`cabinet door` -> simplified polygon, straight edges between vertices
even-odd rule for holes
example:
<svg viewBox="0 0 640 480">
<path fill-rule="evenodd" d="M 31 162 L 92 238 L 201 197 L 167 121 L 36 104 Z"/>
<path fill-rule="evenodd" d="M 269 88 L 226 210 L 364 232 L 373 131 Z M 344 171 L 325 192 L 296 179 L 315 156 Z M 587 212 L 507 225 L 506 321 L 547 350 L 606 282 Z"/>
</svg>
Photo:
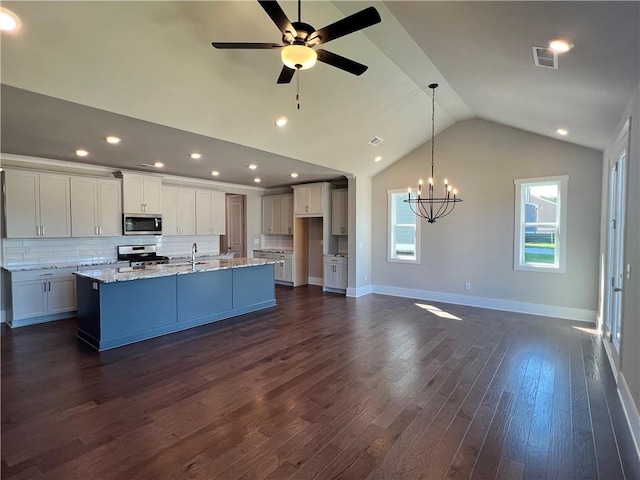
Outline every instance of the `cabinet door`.
<svg viewBox="0 0 640 480">
<path fill-rule="evenodd" d="M 335 274 L 334 269 L 335 265 L 326 263 L 324 265 L 324 277 L 323 282 L 325 287 L 336 288 L 335 283 L 336 283 L 335 278 Z"/>
<path fill-rule="evenodd" d="M 289 282 L 293 282 L 293 262 L 290 260 L 286 260 L 284 261 L 283 270 L 283 276 L 282 280 Z"/>
<path fill-rule="evenodd" d="M 303 187 L 294 189 L 294 214 L 305 214 L 309 213 L 309 187 Z"/>
<path fill-rule="evenodd" d="M 11 171 L 7 170 L 5 173 L 5 182 L 6 234 L 7 238 L 31 238 L 38 237 L 40 224 L 39 203 L 38 174 L 30 172 L 16 171 Z"/>
<path fill-rule="evenodd" d="M 196 235 L 196 221 L 195 190 L 191 189 L 186 189 L 180 188 L 178 191 L 178 209 L 177 216 L 178 220 L 179 232 L 182 235 Z"/>
<path fill-rule="evenodd" d="M 68 176 L 45 174 L 40 174 L 39 179 L 40 203 L 41 236 L 46 237 L 71 237 L 70 212 L 70 184 Z"/>
<path fill-rule="evenodd" d="M 123 213 L 143 213 L 143 177 L 139 175 L 132 175 L 128 174 L 123 176 Z"/>
<path fill-rule="evenodd" d="M 100 236 L 118 236 L 122 235 L 122 219 L 121 196 L 121 185 L 119 181 L 115 180 L 97 180 L 97 215 L 99 231 L 98 232 Z"/>
<path fill-rule="evenodd" d="M 282 281 L 284 280 L 284 272 L 283 261 L 276 261 L 275 265 L 274 266 L 274 276 L 275 280 Z"/>
<path fill-rule="evenodd" d="M 94 179 L 81 177 L 72 177 L 70 181 L 71 189 L 71 224 L 72 236 L 77 237 L 92 237 L 98 235 L 97 205 L 97 183 Z"/>
<path fill-rule="evenodd" d="M 221 192 L 211 192 L 212 215 L 211 220 L 211 234 L 224 235 L 226 234 L 226 200 L 225 193 Z"/>
<path fill-rule="evenodd" d="M 332 203 L 331 226 L 332 235 L 347 235 L 347 204 L 348 200 L 347 191 L 341 189 L 332 191 Z"/>
<path fill-rule="evenodd" d="M 212 231 L 213 206 L 211 192 L 202 190 L 198 190 L 196 193 L 196 235 L 210 235 Z"/>
<path fill-rule="evenodd" d="M 347 265 L 335 265 L 335 276 L 334 278 L 335 288 L 346 289 L 347 287 L 347 277 L 348 269 Z"/>
<path fill-rule="evenodd" d="M 47 281 L 47 313 L 51 314 L 72 311 L 76 310 L 76 289 L 75 278 L 71 277 L 72 278 L 64 278 Z"/>
<path fill-rule="evenodd" d="M 163 235 L 179 235 L 178 224 L 177 188 L 171 187 L 162 187 L 162 201 L 163 209 L 162 213 L 163 221 Z"/>
<path fill-rule="evenodd" d="M 273 197 L 262 197 L 262 234 L 273 234 Z"/>
<path fill-rule="evenodd" d="M 41 316 L 46 314 L 47 281 L 31 281 L 27 282 L 12 282 L 13 321 L 26 318 Z"/>
<path fill-rule="evenodd" d="M 308 208 L 309 213 L 318 214 L 324 214 L 324 188 L 321 186 L 312 186 L 314 187 L 309 187 Z"/>
<path fill-rule="evenodd" d="M 158 178 L 146 176 L 142 178 L 142 190 L 143 194 L 142 197 L 145 213 L 152 213 L 156 214 L 162 212 L 161 205 L 162 207 L 161 198 L 161 180 Z"/>
<path fill-rule="evenodd" d="M 280 233 L 285 234 L 293 234 L 293 195 L 283 195 L 281 198 L 280 210 L 281 226 Z"/>
</svg>

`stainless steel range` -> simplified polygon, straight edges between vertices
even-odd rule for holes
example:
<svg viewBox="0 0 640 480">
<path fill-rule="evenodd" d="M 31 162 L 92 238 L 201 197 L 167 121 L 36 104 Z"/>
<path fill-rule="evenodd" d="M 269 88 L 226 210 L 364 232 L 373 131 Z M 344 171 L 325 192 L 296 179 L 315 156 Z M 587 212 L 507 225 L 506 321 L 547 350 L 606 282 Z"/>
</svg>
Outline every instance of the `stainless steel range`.
<svg viewBox="0 0 640 480">
<path fill-rule="evenodd" d="M 118 254 L 117 257 L 119 261 L 129 261 L 131 267 L 137 267 L 142 268 L 150 265 L 165 264 L 169 264 L 169 257 L 157 255 L 156 249 L 156 245 L 151 244 L 149 245 L 128 245 L 118 246 L 117 249 Z"/>
</svg>

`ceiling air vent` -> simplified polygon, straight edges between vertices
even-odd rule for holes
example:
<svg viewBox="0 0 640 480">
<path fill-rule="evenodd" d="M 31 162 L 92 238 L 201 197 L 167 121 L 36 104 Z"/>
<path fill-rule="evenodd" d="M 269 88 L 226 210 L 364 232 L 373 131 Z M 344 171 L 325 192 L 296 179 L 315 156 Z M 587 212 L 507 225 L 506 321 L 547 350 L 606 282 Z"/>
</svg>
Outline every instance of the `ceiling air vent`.
<svg viewBox="0 0 640 480">
<path fill-rule="evenodd" d="M 384 141 L 383 140 L 383 139 L 377 136 L 376 136 L 372 138 L 368 143 L 373 146 L 377 146 Z"/>
<path fill-rule="evenodd" d="M 536 66 L 555 69 L 558 69 L 558 53 L 549 48 L 537 46 L 532 46 L 533 51 L 534 63 Z"/>
</svg>

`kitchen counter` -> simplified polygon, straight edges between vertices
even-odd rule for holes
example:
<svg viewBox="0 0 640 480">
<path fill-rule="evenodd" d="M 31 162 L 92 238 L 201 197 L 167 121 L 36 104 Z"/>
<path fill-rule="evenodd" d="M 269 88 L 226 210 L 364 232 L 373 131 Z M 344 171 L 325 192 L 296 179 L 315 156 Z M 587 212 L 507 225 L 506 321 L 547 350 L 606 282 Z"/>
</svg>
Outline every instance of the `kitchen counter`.
<svg viewBox="0 0 640 480">
<path fill-rule="evenodd" d="M 279 253 L 288 254 L 293 253 L 293 250 L 273 249 L 256 249 L 252 250 L 255 252 L 274 253 Z"/>
<path fill-rule="evenodd" d="M 98 266 L 120 264 L 124 262 L 122 261 L 116 259 L 112 260 L 97 261 L 75 262 L 66 262 L 46 264 L 35 264 L 13 265 L 3 265 L 2 268 L 10 272 L 25 271 L 34 270 L 53 269 L 75 267 L 77 268 L 93 266 Z"/>
<path fill-rule="evenodd" d="M 260 259 L 238 258 L 234 259 L 199 262 L 194 269 L 190 263 L 186 265 L 161 265 L 151 268 L 123 272 L 113 268 L 76 272 L 77 300 L 78 338 L 100 351 L 117 347 L 275 306 L 274 261 Z"/>
<path fill-rule="evenodd" d="M 175 264 L 150 265 L 143 268 L 124 267 L 120 268 L 106 268 L 102 269 L 88 270 L 81 272 L 74 272 L 75 275 L 88 278 L 96 282 L 103 283 L 107 283 L 129 281 L 179 275 L 255 266 L 275 263 L 275 261 L 263 259 L 245 258 L 231 258 L 227 259 L 201 261 L 197 261 L 194 268 L 190 262 Z"/>
</svg>

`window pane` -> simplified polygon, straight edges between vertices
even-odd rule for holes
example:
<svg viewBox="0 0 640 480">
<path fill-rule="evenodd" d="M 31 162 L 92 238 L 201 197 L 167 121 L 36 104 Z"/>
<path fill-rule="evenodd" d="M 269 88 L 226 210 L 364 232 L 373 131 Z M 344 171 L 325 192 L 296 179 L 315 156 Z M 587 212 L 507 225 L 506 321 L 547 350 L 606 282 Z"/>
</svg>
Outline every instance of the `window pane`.
<svg viewBox="0 0 640 480">
<path fill-rule="evenodd" d="M 408 198 L 408 192 L 404 192 L 390 193 L 390 203 L 391 211 L 389 212 L 390 223 L 389 227 L 390 231 L 389 258 L 393 259 L 411 261 L 417 261 L 417 243 L 418 245 L 417 219 L 408 203 L 403 202 Z"/>
<path fill-rule="evenodd" d="M 557 264 L 557 254 L 556 229 L 547 227 L 525 227 L 524 242 L 524 260 L 526 264 Z M 533 231 L 526 231 L 531 228 L 536 229 Z"/>
<path fill-rule="evenodd" d="M 524 195 L 525 214 L 524 223 L 557 223 L 558 219 L 558 184 L 548 185 L 534 185 L 526 185 Z"/>
</svg>

